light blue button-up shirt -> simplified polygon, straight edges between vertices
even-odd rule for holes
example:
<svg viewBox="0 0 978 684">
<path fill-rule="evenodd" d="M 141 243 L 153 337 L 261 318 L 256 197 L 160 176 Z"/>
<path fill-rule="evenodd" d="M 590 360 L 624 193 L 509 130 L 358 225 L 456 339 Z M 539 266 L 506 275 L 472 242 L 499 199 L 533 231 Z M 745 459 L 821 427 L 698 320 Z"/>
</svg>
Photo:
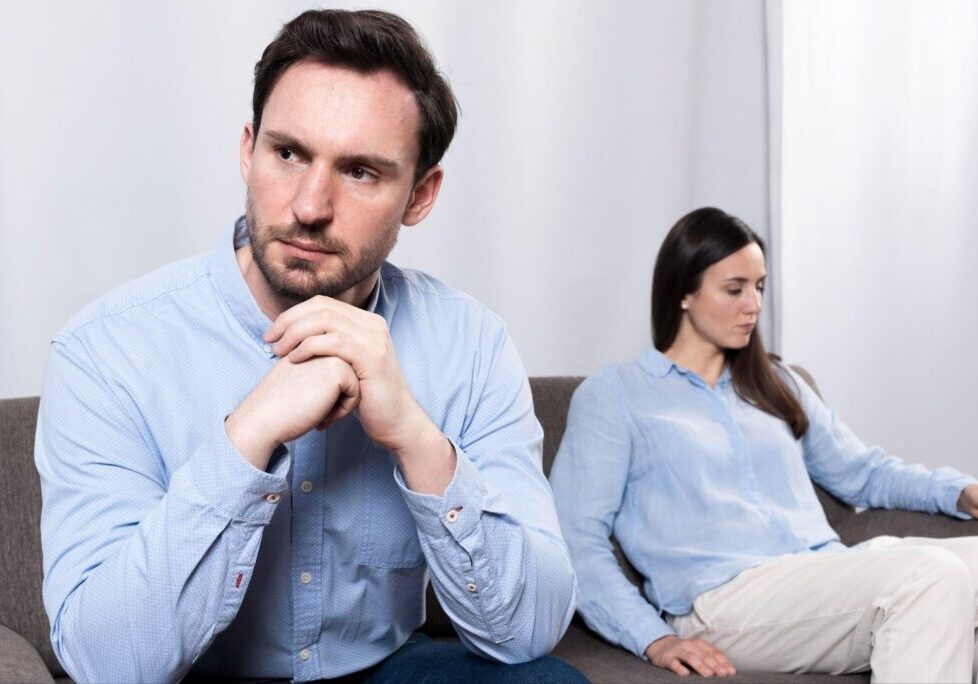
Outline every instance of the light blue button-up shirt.
<svg viewBox="0 0 978 684">
<path fill-rule="evenodd" d="M 265 472 L 255 469 L 234 450 L 223 422 L 277 361 L 261 337 L 271 324 L 255 302 L 239 270 L 230 234 L 215 252 L 163 267 L 103 297 L 75 316 L 53 340 L 43 388 L 35 450 L 43 495 L 44 598 L 56 653 L 72 678 L 85 681 L 172 681 L 192 672 L 230 677 L 279 677 L 307 680 L 338 676 L 370 666 L 394 652 L 424 620 L 425 588 L 429 578 L 464 643 L 476 653 L 505 662 L 525 661 L 546 654 L 560 638 L 573 614 L 575 583 L 540 456 L 542 432 L 535 416 L 524 370 L 502 322 L 483 306 L 426 275 L 385 264 L 370 307 L 386 319 L 404 377 L 420 405 L 456 446 L 458 458 L 453 479 L 442 497 L 408 491 L 390 455 L 367 438 L 355 415 L 284 445 Z M 234 244 L 247 240 L 240 220 Z"/>
<path fill-rule="evenodd" d="M 572 398 L 566 431 L 551 473 L 560 522 L 572 556 L 580 587 L 579 610 L 588 624 L 606 638 L 641 656 L 650 643 L 672 632 L 659 613 L 687 614 L 697 596 L 726 582 L 744 570 L 787 553 L 845 551 L 816 497 L 812 480 L 853 506 L 914 509 L 968 518 L 955 509 L 961 490 L 976 480 L 948 467 L 935 470 L 905 463 L 876 448 L 867 448 L 794 372 L 784 371 L 811 423 L 804 438 L 796 440 L 785 423 L 738 398 L 726 370 L 712 390 L 698 375 L 677 365 L 651 347 L 637 361 L 604 369 L 581 384 Z M 652 606 L 625 577 L 612 553 L 612 533 L 633 566 L 645 578 L 644 589 Z"/>
</svg>

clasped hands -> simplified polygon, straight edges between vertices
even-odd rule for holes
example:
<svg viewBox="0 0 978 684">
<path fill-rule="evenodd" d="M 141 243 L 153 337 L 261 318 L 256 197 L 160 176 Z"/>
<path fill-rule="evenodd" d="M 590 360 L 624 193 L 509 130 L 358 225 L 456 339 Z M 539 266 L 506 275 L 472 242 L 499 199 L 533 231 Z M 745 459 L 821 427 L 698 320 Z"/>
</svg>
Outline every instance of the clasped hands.
<svg viewBox="0 0 978 684">
<path fill-rule="evenodd" d="M 273 450 L 280 444 L 296 439 L 315 428 L 321 429 L 357 410 L 364 431 L 375 443 L 390 450 L 398 462 L 408 487 L 417 492 L 441 494 L 454 474 L 455 460 L 452 445 L 416 402 L 401 373 L 385 319 L 380 316 L 325 296 L 316 296 L 294 306 L 279 315 L 263 338 L 280 358 L 266 376 L 224 422 L 229 438 L 244 458 L 257 468 L 265 470 Z"/>
</svg>

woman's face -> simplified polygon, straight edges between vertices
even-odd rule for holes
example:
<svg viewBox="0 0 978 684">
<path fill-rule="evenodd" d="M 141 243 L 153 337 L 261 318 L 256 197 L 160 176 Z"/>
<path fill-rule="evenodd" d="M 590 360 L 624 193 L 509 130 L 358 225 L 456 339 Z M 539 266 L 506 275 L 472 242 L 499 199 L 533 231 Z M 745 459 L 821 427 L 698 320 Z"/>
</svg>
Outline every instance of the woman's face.
<svg viewBox="0 0 978 684">
<path fill-rule="evenodd" d="M 763 252 L 757 243 L 751 243 L 709 267 L 703 273 L 700 289 L 684 297 L 682 303 L 685 313 L 677 340 L 694 340 L 706 343 L 719 349 L 738 349 L 746 346 L 757 324 L 762 304 L 762 297 L 766 274 Z"/>
</svg>

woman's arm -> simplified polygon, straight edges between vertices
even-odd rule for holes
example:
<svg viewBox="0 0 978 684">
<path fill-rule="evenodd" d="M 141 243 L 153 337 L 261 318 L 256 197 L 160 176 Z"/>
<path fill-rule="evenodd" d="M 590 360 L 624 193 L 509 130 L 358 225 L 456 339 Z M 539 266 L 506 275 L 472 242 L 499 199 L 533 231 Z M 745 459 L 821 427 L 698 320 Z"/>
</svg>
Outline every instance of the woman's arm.
<svg viewBox="0 0 978 684">
<path fill-rule="evenodd" d="M 587 379 L 576 391 L 571 402 L 566 429 L 550 475 L 562 531 L 568 544 L 579 585 L 578 609 L 589 626 L 607 639 L 644 658 L 647 646 L 662 637 L 674 634 L 655 608 L 626 577 L 614 554 L 611 538 L 614 522 L 623 501 L 631 456 L 631 432 L 628 418 L 621 404 L 622 389 L 616 371 L 609 369 Z"/>
<path fill-rule="evenodd" d="M 958 504 L 964 489 L 978 480 L 949 467 L 929 469 L 919 464 L 911 464 L 885 453 L 880 447 L 867 447 L 837 416 L 799 376 L 791 371 L 791 379 L 798 388 L 799 398 L 810 420 L 810 428 L 802 440 L 807 469 L 814 481 L 845 502 L 860 507 L 916 510 L 965 518 L 972 516 Z"/>
</svg>

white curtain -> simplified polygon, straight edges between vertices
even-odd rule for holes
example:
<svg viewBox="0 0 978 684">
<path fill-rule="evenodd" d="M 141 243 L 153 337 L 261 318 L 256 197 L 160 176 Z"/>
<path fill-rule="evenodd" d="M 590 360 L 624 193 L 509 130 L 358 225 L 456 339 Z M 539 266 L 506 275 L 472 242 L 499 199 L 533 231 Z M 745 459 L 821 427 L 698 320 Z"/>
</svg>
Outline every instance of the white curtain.
<svg viewBox="0 0 978 684">
<path fill-rule="evenodd" d="M 766 235 L 768 212 L 763 4 L 715 0 L 503 0 L 392 0 L 370 3 L 400 13 L 421 30 L 455 88 L 463 110 L 459 132 L 446 160 L 447 178 L 435 213 L 421 225 L 403 232 L 393 258 L 398 264 L 424 269 L 487 303 L 507 321 L 530 374 L 584 374 L 610 362 L 633 358 L 649 341 L 649 292 L 653 259 L 663 235 L 678 217 L 697 206 L 713 204 L 734 212 Z M 226 0 L 134 3 L 123 0 L 24 2 L 0 3 L 0 397 L 38 393 L 48 339 L 79 307 L 111 288 L 166 262 L 211 248 L 243 208 L 237 157 L 240 127 L 250 116 L 251 68 L 281 24 L 311 3 Z"/>
<path fill-rule="evenodd" d="M 781 158 L 779 227 L 783 352 L 812 370 L 831 406 L 862 438 L 906 459 L 934 466 L 949 464 L 978 475 L 978 460 L 972 431 L 977 409 L 978 360 L 973 347 L 978 334 L 978 307 L 974 293 L 978 258 L 978 7 L 973 1 L 834 0 L 817 2 L 768 3 L 769 24 L 781 29 L 781 129 L 772 133 Z"/>
</svg>

